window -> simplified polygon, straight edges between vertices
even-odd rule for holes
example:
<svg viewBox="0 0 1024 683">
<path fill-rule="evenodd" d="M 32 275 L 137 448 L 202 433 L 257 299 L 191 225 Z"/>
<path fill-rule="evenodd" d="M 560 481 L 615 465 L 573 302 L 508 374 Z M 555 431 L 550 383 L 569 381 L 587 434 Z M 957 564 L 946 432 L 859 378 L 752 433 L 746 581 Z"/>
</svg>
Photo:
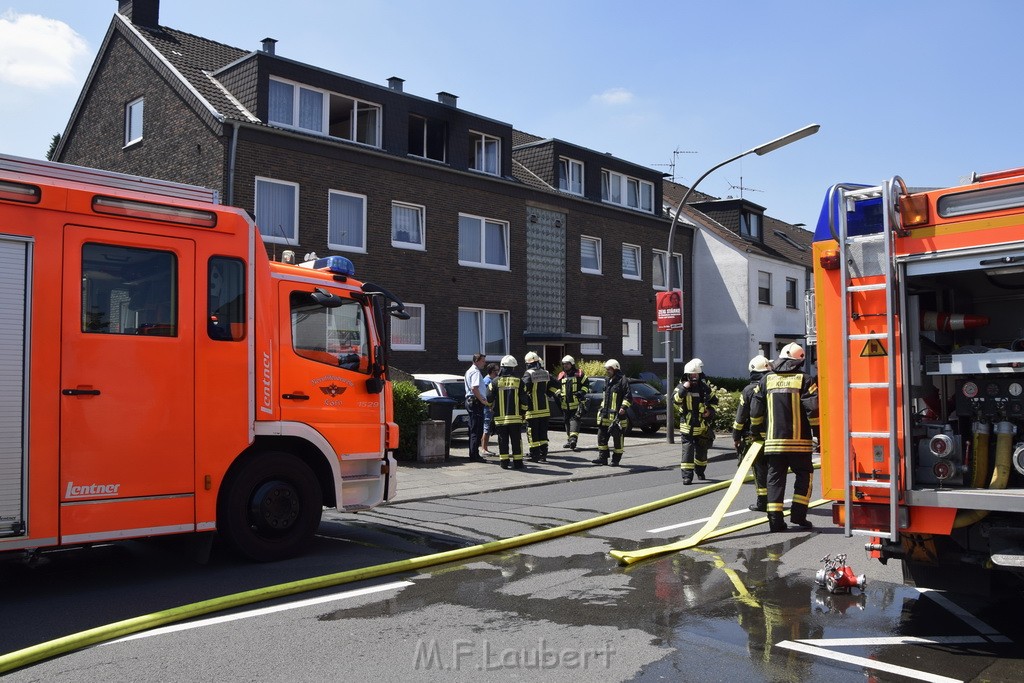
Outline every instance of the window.
<svg viewBox="0 0 1024 683">
<path fill-rule="evenodd" d="M 602 201 L 650 213 L 654 213 L 654 187 L 653 183 L 606 170 L 602 170 Z"/>
<path fill-rule="evenodd" d="M 583 236 L 581 239 L 581 271 L 587 273 L 602 274 L 601 262 L 601 240 L 597 238 Z"/>
<path fill-rule="evenodd" d="M 125 137 L 124 144 L 127 146 L 142 139 L 143 135 L 143 120 L 144 98 L 139 98 L 127 104 L 125 112 Z"/>
<path fill-rule="evenodd" d="M 622 326 L 622 345 L 623 355 L 641 355 L 642 351 L 640 334 L 641 326 L 641 321 L 632 319 L 623 319 Z"/>
<path fill-rule="evenodd" d="M 470 131 L 469 135 L 470 141 L 468 168 L 494 175 L 498 175 L 500 170 L 500 138 Z"/>
<path fill-rule="evenodd" d="M 740 232 L 741 236 L 754 240 L 761 241 L 761 215 L 759 214 L 743 210 L 740 214 Z"/>
<path fill-rule="evenodd" d="M 797 290 L 798 284 L 797 280 L 792 278 L 786 278 L 786 308 L 795 309 L 798 307 L 797 302 L 797 298 L 798 294 Z"/>
<path fill-rule="evenodd" d="M 665 281 L 666 251 L 653 250 L 652 265 L 652 284 L 654 289 L 659 290 L 667 290 Z M 682 259 L 681 255 L 673 252 L 672 263 L 674 267 L 671 272 L 671 289 L 681 289 L 680 283 L 682 279 Z"/>
<path fill-rule="evenodd" d="M 292 347 L 298 356 L 336 367 L 368 374 L 371 366 L 365 313 L 361 304 L 354 299 L 345 299 L 339 307 L 327 308 L 314 301 L 309 291 L 293 291 L 290 296 Z"/>
<path fill-rule="evenodd" d="M 602 319 L 599 317 L 585 316 L 581 316 L 581 321 L 580 328 L 581 334 L 592 335 L 600 335 L 602 327 Z M 594 343 L 581 343 L 580 349 L 583 354 L 602 354 L 602 345 L 599 341 Z"/>
<path fill-rule="evenodd" d="M 458 356 L 460 360 L 470 360 L 475 353 L 481 352 L 489 356 L 501 357 L 508 354 L 508 319 L 509 315 L 507 311 L 459 308 L 458 321 Z"/>
<path fill-rule="evenodd" d="M 624 278 L 637 280 L 641 279 L 641 269 L 640 265 L 641 259 L 641 246 L 624 243 L 622 246 L 622 274 Z"/>
<path fill-rule="evenodd" d="M 224 257 L 211 257 L 208 263 L 207 325 L 209 337 L 216 341 L 239 341 L 245 339 L 247 322 L 245 264 L 242 260 Z"/>
<path fill-rule="evenodd" d="M 410 114 L 408 122 L 409 129 L 408 154 L 441 162 L 446 162 L 447 132 L 446 123 L 440 120 L 430 119 L 421 116 Z"/>
<path fill-rule="evenodd" d="M 758 303 L 771 305 L 771 274 L 763 271 L 758 271 Z"/>
<path fill-rule="evenodd" d="M 761 355 L 762 355 L 771 360 L 776 358 L 775 352 L 773 346 L 771 342 L 762 341 L 758 343 Z"/>
<path fill-rule="evenodd" d="M 508 270 L 508 224 L 480 217 L 460 214 L 459 219 L 459 264 L 464 265 L 485 267 Z"/>
<path fill-rule="evenodd" d="M 425 305 L 405 303 L 405 310 L 410 316 L 408 320 L 401 320 L 397 318 L 391 318 L 391 348 L 395 350 L 402 350 L 421 351 L 425 350 L 424 333 Z"/>
<path fill-rule="evenodd" d="M 417 205 L 407 204 L 399 202 L 392 202 L 392 245 L 396 247 L 425 250 L 425 242 L 424 227 L 425 223 L 425 207 Z"/>
<path fill-rule="evenodd" d="M 178 329 L 177 270 L 177 258 L 172 252 L 88 243 L 82 246 L 81 332 L 87 333 L 176 337 Z"/>
<path fill-rule="evenodd" d="M 330 190 L 329 195 L 328 220 L 328 248 L 343 251 L 353 251 L 365 253 L 366 221 L 366 196 Z"/>
<path fill-rule="evenodd" d="M 652 342 L 652 361 L 666 362 L 666 356 L 665 331 L 659 331 L 657 321 L 651 323 L 652 332 L 651 336 Z M 678 330 L 671 333 L 672 339 L 674 362 L 683 362 L 682 354 L 683 330 Z"/>
<path fill-rule="evenodd" d="M 295 245 L 298 240 L 298 200 L 299 184 L 256 177 L 255 210 L 256 221 L 264 241 Z"/>
<path fill-rule="evenodd" d="M 584 191 L 583 178 L 583 173 L 584 167 L 582 162 L 565 157 L 559 157 L 559 166 L 558 189 L 567 192 L 578 195 L 582 195 Z"/>
<path fill-rule="evenodd" d="M 268 116 L 270 124 L 302 129 L 380 148 L 381 106 L 376 104 L 338 94 L 312 88 L 274 78 L 270 78 Z"/>
</svg>

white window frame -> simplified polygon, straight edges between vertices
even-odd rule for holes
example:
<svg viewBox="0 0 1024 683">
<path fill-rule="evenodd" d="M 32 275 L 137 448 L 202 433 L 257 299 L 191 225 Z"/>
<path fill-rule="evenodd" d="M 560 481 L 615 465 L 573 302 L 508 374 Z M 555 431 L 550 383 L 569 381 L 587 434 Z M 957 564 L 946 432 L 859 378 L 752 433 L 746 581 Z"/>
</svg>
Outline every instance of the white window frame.
<svg viewBox="0 0 1024 683">
<path fill-rule="evenodd" d="M 654 267 L 653 261 L 658 260 L 661 264 L 661 271 L 664 277 L 667 272 L 665 264 L 667 252 L 664 250 L 652 249 L 652 289 L 659 291 L 666 291 L 670 288 L 663 282 L 659 284 L 654 280 L 658 269 Z M 677 264 L 677 275 L 679 279 L 679 289 L 682 289 L 683 275 L 683 267 L 682 254 L 677 252 L 673 252 L 671 261 Z M 668 281 L 671 282 L 671 274 L 668 272 Z"/>
<path fill-rule="evenodd" d="M 124 148 L 137 143 L 143 139 L 144 119 L 144 97 L 140 97 L 127 103 L 125 107 L 125 131 Z M 135 115 L 138 111 L 137 122 Z"/>
<path fill-rule="evenodd" d="M 260 234 L 264 242 L 268 242 L 293 246 L 299 244 L 299 209 L 300 185 L 297 183 L 264 177 L 256 176 L 255 180 L 254 211 L 257 223 L 260 229 Z M 293 218 L 294 236 L 281 236 L 273 226 L 266 228 L 269 232 L 264 232 L 264 226 L 260 224 L 259 199 L 261 183 L 291 187 L 294 191 Z"/>
<path fill-rule="evenodd" d="M 581 235 L 580 242 L 580 252 L 581 264 L 580 269 L 582 273 L 601 275 L 603 271 L 602 268 L 603 261 L 602 254 L 602 242 L 601 238 L 591 236 Z M 597 269 L 586 267 L 583 261 L 583 255 L 584 243 L 593 242 L 597 263 Z"/>
<path fill-rule="evenodd" d="M 414 250 L 425 251 L 425 234 L 426 222 L 425 218 L 426 210 L 426 206 L 397 201 L 391 201 L 392 213 L 391 243 L 393 247 Z M 404 241 L 396 239 L 396 230 L 394 213 L 396 208 L 411 210 L 416 213 L 419 224 L 418 226 L 420 238 L 419 242 L 410 241 Z"/>
<path fill-rule="evenodd" d="M 762 227 L 762 217 L 759 213 L 743 210 L 740 214 L 740 235 L 752 240 L 761 241 Z"/>
<path fill-rule="evenodd" d="M 626 279 L 637 280 L 642 280 L 642 250 L 641 246 L 627 243 L 622 243 L 622 277 Z M 628 273 L 626 269 L 626 253 L 631 251 L 635 254 L 634 261 L 636 269 L 636 273 Z"/>
<path fill-rule="evenodd" d="M 637 319 L 624 319 L 622 321 L 623 332 L 622 339 L 622 352 L 624 356 L 639 356 L 643 354 L 642 345 L 642 321 Z M 627 346 L 627 339 L 630 340 L 628 349 Z"/>
<path fill-rule="evenodd" d="M 510 248 L 509 244 L 510 232 L 508 222 L 471 214 L 458 213 L 459 223 L 457 227 L 459 238 L 458 251 L 459 265 L 473 267 L 507 271 L 510 271 Z M 461 252 L 461 232 L 463 219 L 470 219 L 478 222 L 479 228 L 481 253 L 478 261 L 463 260 Z M 495 264 L 486 262 L 485 257 L 487 250 L 487 232 L 486 227 L 488 222 L 502 227 L 504 238 L 504 264 Z"/>
<path fill-rule="evenodd" d="M 767 271 L 758 271 L 757 292 L 757 300 L 759 304 L 771 306 L 772 305 L 772 273 Z M 761 295 L 762 289 L 764 289 L 761 284 L 762 275 L 767 277 L 767 300 L 762 300 Z"/>
<path fill-rule="evenodd" d="M 501 138 L 480 132 L 470 130 L 469 139 L 471 151 L 471 162 L 469 166 L 470 170 L 497 176 L 501 176 Z M 488 170 L 488 147 L 493 144 L 494 153 L 493 170 Z"/>
<path fill-rule="evenodd" d="M 797 278 L 785 278 L 786 282 L 785 302 L 788 309 L 796 310 L 799 309 L 799 283 Z M 790 301 L 790 294 L 791 290 L 793 295 L 793 300 L 791 305 Z"/>
<path fill-rule="evenodd" d="M 653 345 L 652 352 L 652 362 L 666 362 L 665 343 L 665 332 L 658 329 L 658 323 L 655 321 L 651 323 L 651 337 Z M 673 362 L 680 363 L 683 361 L 682 345 L 683 343 L 683 329 L 671 331 L 673 338 L 674 355 Z"/>
<path fill-rule="evenodd" d="M 580 326 L 581 334 L 602 334 L 602 318 L 598 316 L 591 316 L 581 315 L 580 320 Z M 581 354 L 602 354 L 602 342 L 582 342 L 580 346 Z M 596 332 L 588 332 L 585 327 L 585 323 L 596 323 Z"/>
<path fill-rule="evenodd" d="M 392 350 L 401 351 L 425 351 L 425 305 L 404 302 L 405 310 L 411 314 L 410 320 L 400 321 L 394 318 L 391 322 L 392 337 L 390 341 Z M 419 326 L 418 334 L 419 342 L 410 344 L 404 343 L 396 343 L 394 339 L 394 332 L 396 324 L 402 324 L 409 323 L 413 320 L 418 320 Z"/>
<path fill-rule="evenodd" d="M 584 162 L 568 157 L 563 156 L 559 157 L 558 188 L 560 191 L 579 196 L 583 196 L 585 187 L 584 176 Z M 578 190 L 572 188 L 578 184 Z"/>
<path fill-rule="evenodd" d="M 381 148 L 381 134 L 383 114 L 383 107 L 379 104 L 340 93 L 336 93 L 285 79 L 271 76 L 269 81 L 292 87 L 292 112 L 288 121 L 272 119 L 273 107 L 268 104 L 268 121 L 270 125 L 313 133 L 375 148 Z M 330 134 L 330 110 L 338 100 L 350 100 L 352 109 L 349 128 L 347 136 L 338 136 Z M 301 94 L 303 90 L 321 95 L 321 108 L 318 128 L 312 128 L 301 125 Z M 376 112 L 372 142 L 359 141 L 356 134 L 359 127 L 360 112 L 368 108 Z M 270 98 L 268 85 L 268 103 Z"/>
<path fill-rule="evenodd" d="M 509 344 L 510 314 L 508 310 L 459 307 L 457 317 L 457 347 L 461 342 L 463 313 L 470 313 L 479 314 L 477 329 L 477 345 L 475 349 L 467 353 L 461 353 L 457 348 L 458 360 L 472 360 L 473 354 L 483 352 L 489 357 L 500 357 L 508 354 Z M 502 340 L 503 350 L 486 350 L 486 323 L 488 315 L 498 315 L 502 316 L 503 335 Z"/>
<path fill-rule="evenodd" d="M 602 169 L 602 202 L 612 204 L 647 213 L 654 213 L 654 183 L 606 169 Z M 630 188 L 635 186 L 636 202 L 632 202 L 630 198 Z"/>
<path fill-rule="evenodd" d="M 356 253 L 367 253 L 366 243 L 367 235 L 367 197 L 364 195 L 331 189 L 329 191 L 327 236 L 328 234 L 328 249 Z M 360 199 L 361 204 L 359 232 L 359 245 L 355 246 L 331 241 L 333 218 L 333 203 L 330 199 L 335 195 Z"/>
</svg>

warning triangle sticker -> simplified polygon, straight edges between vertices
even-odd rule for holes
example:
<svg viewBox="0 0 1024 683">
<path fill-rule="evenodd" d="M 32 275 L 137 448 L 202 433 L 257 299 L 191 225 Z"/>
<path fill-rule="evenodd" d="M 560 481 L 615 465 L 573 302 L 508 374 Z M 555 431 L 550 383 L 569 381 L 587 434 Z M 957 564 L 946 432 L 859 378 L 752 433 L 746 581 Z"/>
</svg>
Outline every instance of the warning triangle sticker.
<svg viewBox="0 0 1024 683">
<path fill-rule="evenodd" d="M 874 339 L 869 339 L 866 343 L 860 355 L 862 357 L 875 357 L 886 356 L 887 354 L 886 350 L 880 340 Z"/>
</svg>

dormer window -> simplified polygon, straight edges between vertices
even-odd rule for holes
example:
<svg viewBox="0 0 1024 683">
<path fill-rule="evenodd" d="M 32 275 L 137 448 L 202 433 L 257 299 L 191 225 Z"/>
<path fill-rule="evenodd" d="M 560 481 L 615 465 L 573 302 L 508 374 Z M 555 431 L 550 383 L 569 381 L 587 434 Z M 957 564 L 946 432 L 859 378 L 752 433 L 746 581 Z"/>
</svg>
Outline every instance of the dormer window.
<svg viewBox="0 0 1024 683">
<path fill-rule="evenodd" d="M 562 191 L 577 195 L 583 195 L 584 182 L 583 178 L 584 166 L 582 162 L 566 157 L 559 157 L 558 184 L 558 189 Z"/>
<path fill-rule="evenodd" d="M 602 201 L 653 214 L 654 196 L 654 187 L 653 183 L 610 171 L 602 169 Z"/>
<path fill-rule="evenodd" d="M 493 175 L 499 175 L 500 169 L 500 138 L 476 132 L 470 132 L 470 154 L 468 162 L 468 167 L 473 170 L 479 171 Z"/>
<path fill-rule="evenodd" d="M 270 78 L 268 117 L 270 124 L 284 127 L 295 128 L 377 147 L 381 146 L 381 109 L 380 105 L 278 79 Z"/>
<path fill-rule="evenodd" d="M 749 211 L 741 211 L 740 216 L 740 233 L 742 237 L 755 241 L 762 241 L 762 230 L 761 225 L 762 217 L 760 214 Z"/>
</svg>

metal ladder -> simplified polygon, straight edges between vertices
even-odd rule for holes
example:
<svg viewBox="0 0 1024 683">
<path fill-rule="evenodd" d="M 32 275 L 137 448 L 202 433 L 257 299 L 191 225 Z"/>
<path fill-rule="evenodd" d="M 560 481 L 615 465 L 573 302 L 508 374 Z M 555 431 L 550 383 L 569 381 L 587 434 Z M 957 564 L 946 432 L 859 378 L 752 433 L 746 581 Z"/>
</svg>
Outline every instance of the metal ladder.
<svg viewBox="0 0 1024 683">
<path fill-rule="evenodd" d="M 899 537 L 897 519 L 899 496 L 899 469 L 901 465 L 896 431 L 897 407 L 894 318 L 896 273 L 893 257 L 893 235 L 900 230 L 895 209 L 897 197 L 894 193 L 895 184 L 906 194 L 906 186 L 898 176 L 882 185 L 867 188 L 836 185 L 830 192 L 830 211 L 837 206 L 838 232 L 832 230 L 839 244 L 841 312 L 841 334 L 845 349 L 843 355 L 843 386 L 845 391 L 843 417 L 844 451 L 844 530 L 847 537 L 855 535 L 887 538 L 894 543 Z M 852 526 L 852 502 L 864 489 L 889 489 L 889 533 Z M 853 342 L 872 340 L 886 343 L 886 382 L 851 382 L 850 369 Z M 885 291 L 885 330 L 881 332 L 851 334 L 850 295 L 855 292 Z M 850 247 L 854 244 L 865 244 L 872 241 L 884 245 L 883 283 L 856 285 L 850 283 Z M 851 406 L 859 393 L 883 390 L 887 392 L 887 423 L 883 431 L 865 431 L 851 424 Z M 882 204 L 883 232 L 864 236 L 848 236 L 847 204 L 880 197 Z M 869 473 L 858 473 L 853 457 L 852 440 L 858 438 L 888 439 L 888 472 L 874 469 Z M 838 204 L 832 204 L 832 195 Z"/>
</svg>

